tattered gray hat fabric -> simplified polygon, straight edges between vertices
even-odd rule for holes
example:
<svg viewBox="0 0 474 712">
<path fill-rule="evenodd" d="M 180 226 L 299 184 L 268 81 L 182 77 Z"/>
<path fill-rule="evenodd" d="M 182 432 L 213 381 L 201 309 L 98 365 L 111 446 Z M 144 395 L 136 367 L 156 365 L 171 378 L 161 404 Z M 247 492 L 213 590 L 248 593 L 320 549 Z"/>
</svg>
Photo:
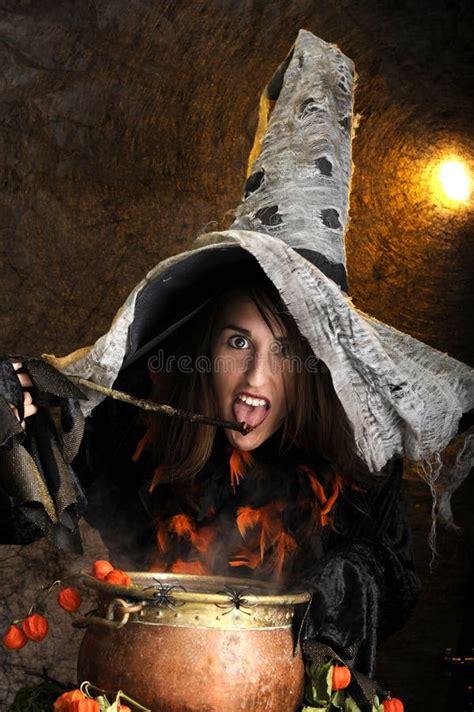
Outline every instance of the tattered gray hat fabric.
<svg viewBox="0 0 474 712">
<path fill-rule="evenodd" d="M 267 233 L 284 241 L 290 248 L 312 252 L 312 261 L 318 260 L 318 267 L 346 290 L 345 273 L 346 264 L 343 234 L 347 222 L 351 169 L 351 141 L 353 106 L 353 63 L 336 48 L 302 30 L 286 61 L 280 66 L 261 97 L 257 134 L 249 161 L 250 174 L 246 183 L 244 200 L 236 211 L 233 228 Z"/>
<path fill-rule="evenodd" d="M 302 29 L 292 51 L 262 95 L 259 126 L 244 197 L 230 230 L 200 236 L 190 250 L 160 262 L 130 294 L 107 332 L 92 346 L 60 359 L 47 358 L 66 375 L 80 376 L 111 387 L 121 370 L 187 319 L 212 295 L 209 277 L 245 262 L 257 263 L 276 287 L 304 337 L 330 371 L 334 387 L 352 425 L 358 453 L 372 472 L 379 473 L 391 457 L 398 454 L 422 465 L 422 475 L 429 481 L 434 495 L 439 497 L 439 515 L 451 523 L 450 496 L 468 473 L 474 459 L 474 433 L 467 433 L 460 441 L 453 461 L 443 464 L 442 451 L 457 434 L 461 416 L 474 408 L 474 371 L 466 365 L 385 324 L 356 309 L 347 295 L 344 232 L 347 223 L 351 165 L 353 63 L 336 48 Z M 80 403 L 86 417 L 104 396 L 92 392 L 88 400 Z M 200 301 L 193 301 L 189 294 L 199 294 Z"/>
</svg>

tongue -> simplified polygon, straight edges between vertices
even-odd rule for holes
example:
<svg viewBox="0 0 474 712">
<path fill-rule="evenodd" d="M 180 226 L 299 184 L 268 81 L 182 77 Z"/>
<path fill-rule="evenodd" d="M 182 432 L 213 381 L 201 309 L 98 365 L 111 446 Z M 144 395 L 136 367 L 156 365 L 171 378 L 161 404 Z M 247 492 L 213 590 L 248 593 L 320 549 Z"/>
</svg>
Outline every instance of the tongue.
<svg viewBox="0 0 474 712">
<path fill-rule="evenodd" d="M 261 424 L 265 419 L 268 413 L 267 407 L 265 405 L 261 406 L 252 406 L 245 403 L 239 399 L 237 399 L 234 404 L 234 416 L 237 422 L 244 422 L 251 427 L 255 427 Z"/>
</svg>

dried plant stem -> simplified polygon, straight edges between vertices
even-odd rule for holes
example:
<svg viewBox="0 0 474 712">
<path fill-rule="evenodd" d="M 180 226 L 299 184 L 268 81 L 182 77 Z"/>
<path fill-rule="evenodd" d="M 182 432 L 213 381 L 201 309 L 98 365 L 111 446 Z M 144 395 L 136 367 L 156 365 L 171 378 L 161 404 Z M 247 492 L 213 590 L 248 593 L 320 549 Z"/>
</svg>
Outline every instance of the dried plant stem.
<svg viewBox="0 0 474 712">
<path fill-rule="evenodd" d="M 50 677 L 47 672 L 47 668 L 43 667 L 41 672 L 27 668 L 22 664 L 16 664 L 6 659 L 3 664 L 8 668 L 20 669 L 23 673 L 23 674 L 40 678 L 44 681 L 51 683 L 65 690 L 71 689 L 75 686 L 71 683 L 64 683 L 59 681 L 54 678 Z"/>
<path fill-rule="evenodd" d="M 158 412 L 192 422 L 196 422 L 237 431 L 244 435 L 248 434 L 254 429 L 245 422 L 228 421 L 189 412 L 164 404 L 158 404 L 148 400 L 135 397 L 125 393 L 96 383 L 83 378 L 68 375 L 67 378 L 76 384 L 103 394 L 113 399 L 125 402 L 140 408 L 146 411 Z"/>
<path fill-rule="evenodd" d="M 95 698 L 94 697 L 88 688 L 92 688 L 103 695 L 112 695 L 122 699 L 130 703 L 139 710 L 146 712 L 151 712 L 150 709 L 143 706 L 132 698 L 127 695 L 121 690 L 117 692 L 108 691 L 94 685 L 88 681 L 83 681 L 80 687 L 82 692 L 91 698 Z"/>
</svg>

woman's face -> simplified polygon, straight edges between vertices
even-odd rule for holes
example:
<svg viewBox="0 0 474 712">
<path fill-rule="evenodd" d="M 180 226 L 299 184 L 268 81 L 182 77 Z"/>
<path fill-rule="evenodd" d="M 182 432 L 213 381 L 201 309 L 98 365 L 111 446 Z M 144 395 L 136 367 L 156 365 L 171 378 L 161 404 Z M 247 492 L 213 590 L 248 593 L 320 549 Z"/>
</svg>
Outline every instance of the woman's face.
<svg viewBox="0 0 474 712">
<path fill-rule="evenodd" d="M 212 344 L 213 367 L 213 384 L 218 403 L 219 417 L 226 420 L 244 421 L 256 429 L 247 435 L 231 430 L 225 430 L 228 439 L 233 446 L 244 451 L 253 450 L 264 442 L 279 428 L 287 414 L 287 404 L 284 385 L 286 335 L 270 313 L 267 317 L 271 325 L 271 330 L 253 300 L 243 295 L 235 295 L 227 303 L 218 316 Z"/>
</svg>

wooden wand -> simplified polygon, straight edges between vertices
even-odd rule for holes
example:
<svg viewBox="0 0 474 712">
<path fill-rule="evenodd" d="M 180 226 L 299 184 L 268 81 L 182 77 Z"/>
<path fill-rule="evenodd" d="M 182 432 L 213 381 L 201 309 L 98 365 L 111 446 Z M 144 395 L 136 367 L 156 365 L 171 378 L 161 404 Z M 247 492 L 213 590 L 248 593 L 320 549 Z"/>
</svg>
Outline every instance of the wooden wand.
<svg viewBox="0 0 474 712">
<path fill-rule="evenodd" d="M 199 414 L 192 413 L 163 404 L 158 404 L 145 399 L 136 398 L 128 394 L 96 383 L 80 377 L 68 375 L 67 378 L 79 386 L 85 387 L 100 393 L 113 399 L 125 402 L 147 411 L 159 412 L 191 422 L 196 422 L 237 431 L 244 435 L 252 431 L 253 427 L 244 422 L 227 421 Z"/>
</svg>

